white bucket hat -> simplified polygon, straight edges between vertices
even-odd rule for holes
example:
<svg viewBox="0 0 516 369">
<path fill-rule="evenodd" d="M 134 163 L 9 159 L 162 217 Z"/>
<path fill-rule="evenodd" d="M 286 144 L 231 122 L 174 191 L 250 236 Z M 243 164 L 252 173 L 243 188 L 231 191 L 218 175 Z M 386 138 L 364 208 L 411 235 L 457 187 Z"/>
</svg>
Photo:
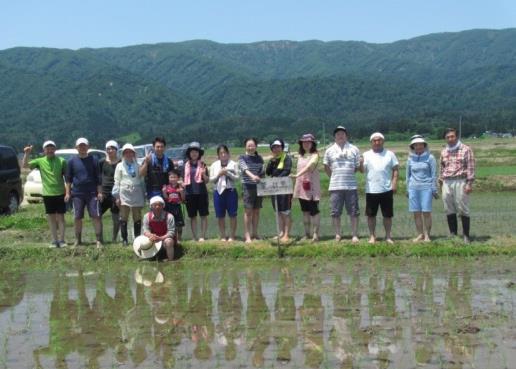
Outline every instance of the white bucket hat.
<svg viewBox="0 0 516 369">
<path fill-rule="evenodd" d="M 425 147 L 427 146 L 427 142 L 425 140 L 423 136 L 419 135 L 415 135 L 411 137 L 411 139 L 409 147 L 412 149 L 413 149 L 413 145 L 417 143 L 423 143 Z"/>
<path fill-rule="evenodd" d="M 121 150 L 122 154 L 125 150 L 129 150 L 135 153 L 135 150 L 133 145 L 129 143 L 127 143 L 123 145 Z"/>
<path fill-rule="evenodd" d="M 133 249 L 135 253 L 139 258 L 144 259 L 148 259 L 156 256 L 161 249 L 162 245 L 162 241 L 156 242 L 157 243 L 152 242 L 149 238 L 143 235 L 140 235 L 134 239 L 133 245 Z"/>
</svg>

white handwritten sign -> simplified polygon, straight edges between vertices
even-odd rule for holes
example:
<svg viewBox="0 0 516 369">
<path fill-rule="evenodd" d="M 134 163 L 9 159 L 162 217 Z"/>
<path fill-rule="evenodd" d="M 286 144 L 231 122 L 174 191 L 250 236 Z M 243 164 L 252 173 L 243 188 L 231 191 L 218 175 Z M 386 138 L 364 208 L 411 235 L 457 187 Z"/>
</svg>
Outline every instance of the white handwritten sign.
<svg viewBox="0 0 516 369">
<path fill-rule="evenodd" d="M 293 194 L 293 185 L 291 177 L 274 177 L 272 178 L 262 178 L 257 184 L 257 195 L 262 197 L 265 196 L 281 195 L 286 194 Z"/>
</svg>

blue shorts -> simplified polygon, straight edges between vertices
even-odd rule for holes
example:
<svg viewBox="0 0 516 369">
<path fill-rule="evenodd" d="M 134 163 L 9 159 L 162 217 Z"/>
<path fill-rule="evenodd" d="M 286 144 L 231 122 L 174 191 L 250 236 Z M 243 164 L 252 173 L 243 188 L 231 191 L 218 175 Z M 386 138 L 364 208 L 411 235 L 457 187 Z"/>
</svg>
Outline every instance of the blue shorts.
<svg viewBox="0 0 516 369">
<path fill-rule="evenodd" d="M 229 217 L 237 217 L 238 201 L 238 194 L 235 188 L 225 189 L 221 195 L 216 191 L 214 191 L 214 206 L 217 219 L 218 218 L 224 218 L 227 212 Z"/>
<path fill-rule="evenodd" d="M 425 189 L 421 190 L 409 189 L 408 193 L 409 195 L 409 212 L 432 212 L 432 205 L 433 193 L 431 189 Z"/>
</svg>

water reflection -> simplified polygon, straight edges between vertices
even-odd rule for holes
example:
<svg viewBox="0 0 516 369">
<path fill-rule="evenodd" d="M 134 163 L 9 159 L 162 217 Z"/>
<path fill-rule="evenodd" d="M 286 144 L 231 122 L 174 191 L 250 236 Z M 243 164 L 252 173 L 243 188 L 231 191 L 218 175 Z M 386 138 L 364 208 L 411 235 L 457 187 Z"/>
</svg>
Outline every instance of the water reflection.
<svg viewBox="0 0 516 369">
<path fill-rule="evenodd" d="M 254 266 L 243 265 L 214 267 L 207 271 L 183 267 L 162 269 L 146 265 L 135 271 L 123 269 L 113 272 L 87 273 L 81 270 L 72 274 L 56 273 L 47 279 L 49 289 L 30 288 L 32 283 L 42 283 L 41 276 L 13 279 L 26 281 L 28 293 L 3 289 L 2 301 L 12 301 L 0 315 L 2 325 L 14 338 L 4 334 L 4 367 L 75 368 L 125 367 L 130 368 L 234 367 L 345 368 L 465 368 L 478 367 L 503 368 L 516 359 L 515 312 L 516 291 L 507 282 L 515 279 L 516 272 L 502 268 L 500 272 L 482 265 L 413 263 L 409 265 L 375 263 L 361 265 L 347 264 L 329 264 L 318 268 L 297 264 Z M 18 337 L 29 337 L 22 346 L 14 344 Z M 25 323 L 15 318 L 25 314 Z"/>
</svg>

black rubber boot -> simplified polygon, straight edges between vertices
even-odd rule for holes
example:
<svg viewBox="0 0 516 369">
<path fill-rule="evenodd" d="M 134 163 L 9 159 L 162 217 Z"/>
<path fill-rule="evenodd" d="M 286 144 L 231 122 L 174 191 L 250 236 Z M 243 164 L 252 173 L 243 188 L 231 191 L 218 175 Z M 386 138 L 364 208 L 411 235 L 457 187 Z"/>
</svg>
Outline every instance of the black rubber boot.
<svg viewBox="0 0 516 369">
<path fill-rule="evenodd" d="M 127 246 L 128 244 L 128 237 L 127 222 L 125 221 L 120 220 L 120 231 L 122 239 L 122 244 L 123 246 Z"/>
<path fill-rule="evenodd" d="M 141 228 L 142 224 L 141 221 L 138 221 L 134 222 L 134 236 L 135 238 L 139 236 L 140 236 L 141 232 Z"/>
<path fill-rule="evenodd" d="M 462 224 L 464 241 L 466 243 L 470 243 L 470 217 L 466 216 L 461 216 L 461 220 Z"/>
<path fill-rule="evenodd" d="M 115 243 L 117 239 L 118 234 L 120 227 L 120 220 L 118 214 L 112 214 L 112 220 L 113 224 L 112 231 L 112 242 Z"/>
<path fill-rule="evenodd" d="M 458 231 L 458 223 L 456 214 L 449 214 L 451 215 L 447 215 L 447 220 L 450 232 L 450 233 L 452 236 L 456 236 Z"/>
</svg>

